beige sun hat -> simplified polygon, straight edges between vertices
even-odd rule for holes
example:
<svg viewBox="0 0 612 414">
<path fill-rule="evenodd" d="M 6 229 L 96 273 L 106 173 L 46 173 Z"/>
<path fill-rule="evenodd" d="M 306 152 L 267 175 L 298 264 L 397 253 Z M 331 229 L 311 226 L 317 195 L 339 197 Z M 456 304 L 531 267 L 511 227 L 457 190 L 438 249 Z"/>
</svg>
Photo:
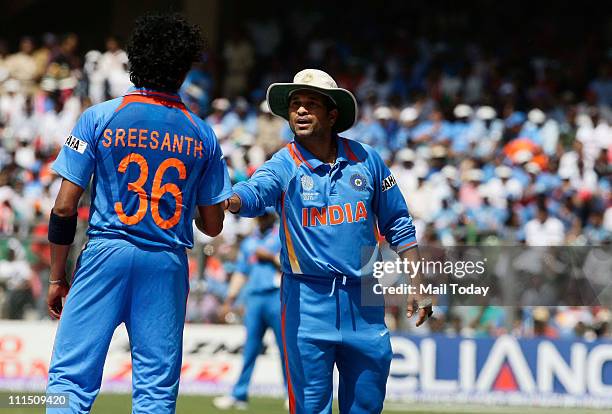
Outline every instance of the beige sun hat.
<svg viewBox="0 0 612 414">
<path fill-rule="evenodd" d="M 298 90 L 306 89 L 315 91 L 324 95 L 331 99 L 338 109 L 338 117 L 334 127 L 334 131 L 339 132 L 345 131 L 353 126 L 357 118 L 357 102 L 354 96 L 350 91 L 338 87 L 336 82 L 330 75 L 323 71 L 315 69 L 304 69 L 296 74 L 292 83 L 274 83 L 268 88 L 267 95 L 267 101 L 272 113 L 285 119 L 288 120 L 289 116 L 288 112 L 289 100 L 292 93 Z"/>
</svg>

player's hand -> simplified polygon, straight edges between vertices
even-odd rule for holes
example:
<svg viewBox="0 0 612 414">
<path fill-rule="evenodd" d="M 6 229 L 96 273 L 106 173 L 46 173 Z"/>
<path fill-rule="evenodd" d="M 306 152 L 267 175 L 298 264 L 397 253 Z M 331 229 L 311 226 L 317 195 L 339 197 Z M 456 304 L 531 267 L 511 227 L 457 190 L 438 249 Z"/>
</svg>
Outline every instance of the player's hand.
<svg viewBox="0 0 612 414">
<path fill-rule="evenodd" d="M 218 316 L 220 320 L 224 321 L 227 319 L 227 315 L 231 313 L 232 311 L 232 305 L 226 301 L 221 306 L 218 312 Z"/>
<path fill-rule="evenodd" d="M 413 298 L 409 298 L 407 306 L 407 317 L 410 318 L 415 314 L 416 314 L 418 318 L 416 323 L 416 327 L 420 326 L 429 318 L 433 315 L 433 311 L 431 303 L 429 305 L 420 307 L 418 305 L 419 302 L 423 303 L 423 300 L 418 301 Z"/>
<path fill-rule="evenodd" d="M 63 308 L 62 299 L 67 296 L 69 288 L 67 283 L 63 283 L 59 284 L 50 284 L 48 289 L 47 300 L 48 314 L 54 319 L 59 319 Z"/>
<path fill-rule="evenodd" d="M 223 206 L 224 206 L 224 210 L 228 210 L 230 212 L 234 214 L 236 214 L 239 212 L 242 205 L 242 202 L 240 198 L 237 194 L 233 194 L 231 197 L 225 200 Z"/>
</svg>

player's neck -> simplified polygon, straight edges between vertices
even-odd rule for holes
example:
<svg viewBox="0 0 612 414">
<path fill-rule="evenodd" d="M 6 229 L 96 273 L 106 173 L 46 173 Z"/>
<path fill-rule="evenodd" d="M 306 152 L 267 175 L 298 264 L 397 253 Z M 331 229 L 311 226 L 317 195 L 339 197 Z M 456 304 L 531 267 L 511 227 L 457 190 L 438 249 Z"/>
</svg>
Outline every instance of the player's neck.
<svg viewBox="0 0 612 414">
<path fill-rule="evenodd" d="M 334 134 L 330 135 L 317 137 L 312 136 L 308 138 L 304 138 L 296 137 L 295 140 L 318 159 L 322 162 L 330 164 L 335 163 L 337 155 L 337 140 Z"/>
</svg>

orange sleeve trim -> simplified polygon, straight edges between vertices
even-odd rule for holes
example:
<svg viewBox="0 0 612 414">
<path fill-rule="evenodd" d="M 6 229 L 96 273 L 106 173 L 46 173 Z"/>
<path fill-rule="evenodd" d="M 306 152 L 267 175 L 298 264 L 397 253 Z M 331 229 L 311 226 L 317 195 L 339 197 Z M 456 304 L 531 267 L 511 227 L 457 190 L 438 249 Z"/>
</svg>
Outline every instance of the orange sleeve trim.
<svg viewBox="0 0 612 414">
<path fill-rule="evenodd" d="M 284 230 L 287 248 L 287 250 L 291 268 L 293 273 L 301 273 L 301 269 L 295 251 L 288 225 L 286 217 L 285 208 L 285 197 L 286 193 L 283 191 L 281 202 L 281 211 Z"/>
</svg>

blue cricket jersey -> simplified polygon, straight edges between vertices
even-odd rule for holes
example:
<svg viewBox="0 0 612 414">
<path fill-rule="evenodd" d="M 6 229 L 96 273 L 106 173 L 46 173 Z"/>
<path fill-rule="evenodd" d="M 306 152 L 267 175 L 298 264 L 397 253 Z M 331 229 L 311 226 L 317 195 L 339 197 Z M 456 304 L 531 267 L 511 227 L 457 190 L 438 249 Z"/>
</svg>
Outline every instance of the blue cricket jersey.
<svg viewBox="0 0 612 414">
<path fill-rule="evenodd" d="M 123 238 L 138 246 L 176 248 L 193 246 L 192 219 L 196 205 L 211 205 L 219 203 L 231 195 L 231 184 L 220 147 L 211 128 L 187 109 L 178 96 L 144 89 L 133 89 L 122 97 L 93 106 L 82 114 L 52 167 L 59 175 L 85 189 L 88 185 L 93 174 L 92 195 L 88 234 L 90 238 Z"/>
<path fill-rule="evenodd" d="M 279 275 L 277 268 L 273 263 L 265 261 L 260 261 L 256 256 L 257 249 L 264 249 L 268 254 L 276 255 L 280 253 L 281 245 L 279 235 L 279 228 L 275 225 L 262 234 L 257 228 L 254 233 L 243 240 L 239 250 L 236 270 L 246 275 L 248 279 L 245 289 L 245 294 L 249 294 L 267 292 L 280 288 Z"/>
<path fill-rule="evenodd" d="M 234 190 L 242 200 L 240 215 L 247 217 L 262 215 L 266 208 L 273 205 L 281 218 L 282 272 L 325 277 L 332 277 L 338 274 L 354 277 L 362 277 L 362 248 L 371 249 L 377 247 L 379 230 L 397 253 L 416 246 L 415 230 L 405 202 L 392 174 L 376 151 L 370 146 L 337 136 L 338 146 L 337 160 L 334 165 L 324 164 L 294 140 L 288 144 L 255 172 L 250 180 L 235 185 Z"/>
</svg>

